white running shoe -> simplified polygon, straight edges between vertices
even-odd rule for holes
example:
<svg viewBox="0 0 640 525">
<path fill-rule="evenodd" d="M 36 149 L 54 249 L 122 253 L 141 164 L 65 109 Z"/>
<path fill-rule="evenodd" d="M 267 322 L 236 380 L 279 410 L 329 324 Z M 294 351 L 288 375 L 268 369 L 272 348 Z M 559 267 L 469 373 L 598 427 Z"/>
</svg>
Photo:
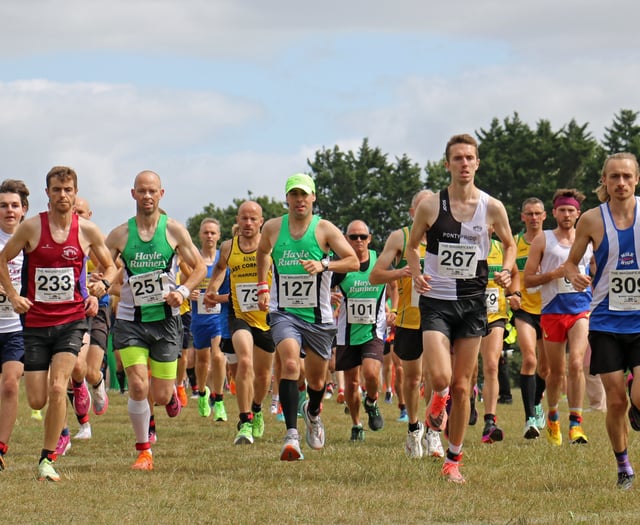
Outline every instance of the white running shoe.
<svg viewBox="0 0 640 525">
<path fill-rule="evenodd" d="M 424 455 L 436 458 L 441 458 L 445 455 L 443 447 L 441 442 L 440 433 L 433 430 L 428 427 L 422 439 L 422 444 L 424 451 Z"/>
<path fill-rule="evenodd" d="M 74 437 L 74 439 L 85 440 L 91 439 L 92 437 L 92 431 L 91 426 L 89 422 L 85 422 L 87 423 L 81 424 L 81 425 L 78 432 Z"/>
<path fill-rule="evenodd" d="M 424 427 L 422 423 L 418 421 L 418 429 L 414 431 L 407 433 L 405 444 L 405 452 L 408 458 L 417 459 L 422 457 L 424 453 L 422 443 L 421 443 L 424 432 Z"/>
<path fill-rule="evenodd" d="M 302 405 L 302 410 L 306 425 L 306 440 L 308 445 L 313 449 L 318 450 L 324 447 L 325 441 L 325 437 L 324 426 L 319 415 L 315 417 L 310 416 L 308 412 L 308 400 Z"/>
</svg>

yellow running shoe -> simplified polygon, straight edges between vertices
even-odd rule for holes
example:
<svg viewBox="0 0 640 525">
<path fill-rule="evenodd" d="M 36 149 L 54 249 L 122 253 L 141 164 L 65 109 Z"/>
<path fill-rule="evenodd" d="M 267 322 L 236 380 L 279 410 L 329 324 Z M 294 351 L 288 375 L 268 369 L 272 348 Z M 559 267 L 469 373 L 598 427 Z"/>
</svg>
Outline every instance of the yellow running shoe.
<svg viewBox="0 0 640 525">
<path fill-rule="evenodd" d="M 569 438 L 571 444 L 584 444 L 588 443 L 588 439 L 580 425 L 570 427 L 569 432 Z"/>
<path fill-rule="evenodd" d="M 546 426 L 547 434 L 547 439 L 552 445 L 561 446 L 562 444 L 562 436 L 560 428 L 560 421 L 553 421 L 547 420 L 547 428 Z"/>
</svg>

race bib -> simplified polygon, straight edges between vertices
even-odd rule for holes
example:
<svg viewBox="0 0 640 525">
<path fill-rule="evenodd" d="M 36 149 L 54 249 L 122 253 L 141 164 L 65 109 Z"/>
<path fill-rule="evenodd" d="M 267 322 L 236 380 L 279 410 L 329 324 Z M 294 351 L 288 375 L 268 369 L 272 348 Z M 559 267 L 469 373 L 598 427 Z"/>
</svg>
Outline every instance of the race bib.
<svg viewBox="0 0 640 525">
<path fill-rule="evenodd" d="M 36 268 L 35 275 L 35 300 L 39 302 L 50 303 L 71 302 L 74 298 L 74 275 L 73 268 L 69 267 L 63 268 Z"/>
<path fill-rule="evenodd" d="M 257 283 L 238 283 L 235 287 L 237 300 L 240 307 L 241 312 L 245 312 L 258 311 L 259 309 L 258 304 Z"/>
<path fill-rule="evenodd" d="M 163 303 L 166 295 L 170 292 L 167 273 L 161 270 L 157 270 L 137 275 L 129 276 L 129 283 L 132 291 L 134 304 L 136 306 L 140 306 Z"/>
<path fill-rule="evenodd" d="M 576 293 L 577 291 L 573 286 L 569 280 L 564 277 L 556 279 L 558 293 Z M 584 265 L 579 265 L 578 268 L 580 274 L 586 274 L 586 269 Z"/>
<path fill-rule="evenodd" d="M 500 289 L 493 287 L 487 287 L 485 293 L 487 313 L 490 314 L 498 313 L 499 309 L 499 301 Z"/>
<path fill-rule="evenodd" d="M 279 301 L 279 305 L 286 308 L 317 307 L 317 282 L 315 276 L 308 274 L 281 275 L 280 274 L 278 287 Z"/>
<path fill-rule="evenodd" d="M 221 313 L 221 304 L 219 303 L 212 307 L 208 307 L 208 306 L 204 304 L 205 291 L 201 290 L 199 295 L 198 295 L 196 300 L 198 313 L 200 315 L 210 315 L 217 314 Z"/>
<path fill-rule="evenodd" d="M 438 248 L 438 275 L 442 277 L 447 277 L 457 279 L 466 279 L 475 277 L 478 262 L 479 250 L 477 245 L 469 244 L 457 244 L 440 242 Z"/>
<path fill-rule="evenodd" d="M 375 323 L 376 317 L 375 313 L 376 307 L 376 300 L 372 298 L 354 298 L 348 300 L 347 317 L 348 323 L 353 324 L 371 325 Z"/>
<path fill-rule="evenodd" d="M 640 270 L 611 270 L 609 276 L 609 310 L 620 311 L 627 311 L 640 310 Z"/>
<path fill-rule="evenodd" d="M 0 293 L 0 319 L 15 318 L 17 315 L 13 308 L 11 303 L 6 295 Z M 12 284 L 15 290 L 19 293 L 21 288 L 20 284 L 14 281 Z"/>
</svg>

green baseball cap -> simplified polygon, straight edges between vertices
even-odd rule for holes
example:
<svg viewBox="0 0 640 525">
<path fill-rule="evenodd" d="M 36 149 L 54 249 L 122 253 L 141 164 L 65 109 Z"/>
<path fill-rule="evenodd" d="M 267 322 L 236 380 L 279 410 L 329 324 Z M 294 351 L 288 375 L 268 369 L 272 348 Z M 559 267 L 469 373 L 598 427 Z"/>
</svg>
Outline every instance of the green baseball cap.
<svg viewBox="0 0 640 525">
<path fill-rule="evenodd" d="M 286 193 L 288 193 L 294 189 L 299 189 L 303 191 L 308 194 L 315 194 L 315 184 L 313 180 L 310 176 L 306 174 L 299 173 L 293 175 L 287 179 L 286 184 Z"/>
</svg>

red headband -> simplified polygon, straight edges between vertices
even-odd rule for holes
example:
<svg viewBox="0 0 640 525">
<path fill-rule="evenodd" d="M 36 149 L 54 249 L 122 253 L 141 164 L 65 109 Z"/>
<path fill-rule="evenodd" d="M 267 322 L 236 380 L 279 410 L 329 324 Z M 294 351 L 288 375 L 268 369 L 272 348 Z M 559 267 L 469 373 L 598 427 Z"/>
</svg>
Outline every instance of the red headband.
<svg viewBox="0 0 640 525">
<path fill-rule="evenodd" d="M 554 209 L 564 205 L 574 206 L 579 212 L 580 208 L 580 204 L 576 198 L 568 196 L 561 196 L 557 198 L 553 202 Z"/>
</svg>

